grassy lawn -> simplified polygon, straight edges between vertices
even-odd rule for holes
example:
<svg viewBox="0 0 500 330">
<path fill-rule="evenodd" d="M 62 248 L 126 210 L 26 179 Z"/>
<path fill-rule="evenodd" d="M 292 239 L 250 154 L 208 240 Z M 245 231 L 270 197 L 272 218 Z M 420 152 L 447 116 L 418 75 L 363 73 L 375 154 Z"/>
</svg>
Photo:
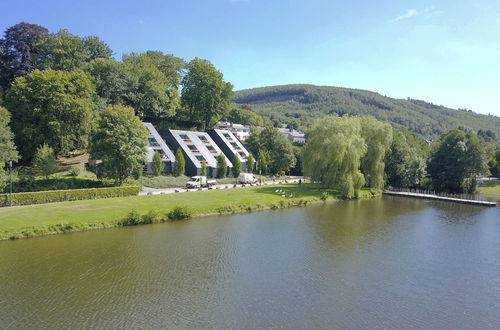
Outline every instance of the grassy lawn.
<svg viewBox="0 0 500 330">
<path fill-rule="evenodd" d="M 318 201 L 326 190 L 330 199 L 339 197 L 338 191 L 322 189 L 312 184 L 288 184 L 288 185 L 252 187 L 203 191 L 196 191 L 163 195 L 139 196 L 46 204 L 25 206 L 0 208 L 0 238 L 14 238 L 26 236 L 34 236 L 47 233 L 54 233 L 98 227 L 112 227 L 119 226 L 118 222 L 134 210 L 142 215 L 151 210 L 156 211 L 165 217 L 166 212 L 177 206 L 186 206 L 191 210 L 194 216 L 213 213 L 228 213 L 268 208 L 278 208 L 297 205 L 303 205 L 307 202 Z M 280 193 L 275 191 L 280 188 L 286 192 L 287 197 L 282 197 Z M 369 190 L 364 190 L 362 195 L 366 196 L 370 195 Z M 289 197 L 291 193 L 295 197 Z"/>
<path fill-rule="evenodd" d="M 500 181 L 486 181 L 486 182 L 478 187 L 479 194 L 481 195 L 500 198 Z"/>
</svg>

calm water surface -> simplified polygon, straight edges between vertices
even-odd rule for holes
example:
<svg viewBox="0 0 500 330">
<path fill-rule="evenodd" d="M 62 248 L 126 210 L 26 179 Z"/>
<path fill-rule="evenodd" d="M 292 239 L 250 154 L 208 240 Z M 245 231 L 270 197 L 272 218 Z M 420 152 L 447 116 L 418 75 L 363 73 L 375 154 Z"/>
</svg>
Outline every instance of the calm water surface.
<svg viewBox="0 0 500 330">
<path fill-rule="evenodd" d="M 500 209 L 387 197 L 380 199 L 332 203 L 310 207 L 230 216 L 210 217 L 183 222 L 79 233 L 23 240 L 0 242 L 0 329 L 21 328 L 117 328 L 196 328 L 375 329 L 500 329 Z"/>
</svg>

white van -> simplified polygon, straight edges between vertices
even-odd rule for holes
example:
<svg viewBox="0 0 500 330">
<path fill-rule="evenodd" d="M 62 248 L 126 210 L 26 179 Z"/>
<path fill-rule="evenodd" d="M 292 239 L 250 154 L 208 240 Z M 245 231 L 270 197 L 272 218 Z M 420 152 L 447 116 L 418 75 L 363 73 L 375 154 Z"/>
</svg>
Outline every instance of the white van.
<svg viewBox="0 0 500 330">
<path fill-rule="evenodd" d="M 243 184 L 256 183 L 257 181 L 256 177 L 251 173 L 240 173 L 238 178 L 238 182 Z"/>
</svg>

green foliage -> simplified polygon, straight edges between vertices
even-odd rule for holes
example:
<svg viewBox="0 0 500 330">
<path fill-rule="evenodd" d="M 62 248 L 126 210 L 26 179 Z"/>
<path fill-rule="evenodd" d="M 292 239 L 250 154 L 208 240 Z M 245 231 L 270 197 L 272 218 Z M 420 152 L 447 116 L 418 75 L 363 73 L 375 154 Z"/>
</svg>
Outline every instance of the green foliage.
<svg viewBox="0 0 500 330">
<path fill-rule="evenodd" d="M 384 171 L 385 165 L 384 160 L 386 153 L 390 147 L 392 142 L 392 129 L 389 124 L 381 122 L 370 116 L 360 117 L 361 123 L 361 134 L 367 146 L 367 152 L 361 159 L 361 168 L 369 187 L 380 190 L 384 188 Z"/>
<path fill-rule="evenodd" d="M 390 149 L 386 155 L 385 160 L 385 170 L 388 184 L 397 187 L 410 187 L 420 185 L 426 174 L 427 161 L 429 152 L 427 144 L 419 136 L 403 129 L 393 131 L 393 140 Z"/>
<path fill-rule="evenodd" d="M 456 193 L 473 193 L 475 189 L 475 180 L 477 176 L 487 169 L 484 158 L 484 150 L 479 141 L 478 137 L 473 133 L 460 130 L 452 130 L 442 136 L 434 148 L 428 168 L 434 189 L 441 191 L 448 191 Z"/>
<path fill-rule="evenodd" d="M 237 178 L 241 172 L 242 170 L 242 165 L 241 160 L 240 160 L 238 155 L 235 155 L 234 159 L 232 163 L 233 164 L 232 173 L 233 177 Z"/>
<path fill-rule="evenodd" d="M 206 161 L 202 161 L 201 164 L 201 174 L 202 176 L 206 176 L 207 174 L 207 165 Z"/>
<path fill-rule="evenodd" d="M 336 115 L 332 115 L 317 121 L 308 133 L 308 140 L 303 149 L 303 154 L 302 158 L 305 175 L 310 177 L 312 181 L 320 182 L 325 186 L 331 188 L 335 187 L 340 189 L 343 196 L 347 198 L 358 197 L 361 189 L 365 182 L 364 177 L 360 170 L 361 162 L 361 158 L 367 153 L 367 146 L 362 136 L 362 128 L 360 118 L 347 116 L 339 117 Z"/>
<path fill-rule="evenodd" d="M 154 176 L 160 176 L 163 170 L 163 164 L 161 156 L 159 152 L 157 150 L 154 154 L 153 158 L 152 167 L 152 171 Z"/>
<path fill-rule="evenodd" d="M 232 108 L 227 117 L 227 120 L 231 122 L 240 124 L 244 125 L 257 126 L 264 126 L 265 122 L 263 118 L 258 114 L 248 107 L 242 106 L 238 108 Z"/>
<path fill-rule="evenodd" d="M 56 171 L 57 161 L 52 148 L 46 144 L 44 144 L 38 148 L 35 154 L 33 161 L 33 167 L 40 172 L 47 178 Z"/>
<path fill-rule="evenodd" d="M 193 213 L 192 210 L 184 206 L 177 206 L 172 210 L 168 212 L 167 213 L 167 218 L 172 221 L 187 219 L 191 218 Z"/>
<path fill-rule="evenodd" d="M 174 165 L 172 174 L 177 177 L 178 176 L 184 175 L 185 171 L 185 159 L 181 149 L 179 147 L 176 152 L 176 157 Z"/>
<path fill-rule="evenodd" d="M 121 220 L 119 224 L 123 226 L 132 226 L 137 225 L 142 223 L 142 219 L 140 215 L 134 210 L 133 210 L 122 220 Z"/>
<path fill-rule="evenodd" d="M 245 144 L 250 151 L 258 155 L 259 161 L 259 168 L 265 175 L 269 172 L 273 174 L 277 174 L 281 172 L 286 172 L 295 165 L 296 160 L 291 142 L 276 129 L 273 127 L 265 127 L 262 131 L 252 130 L 250 136 L 245 140 Z"/>
<path fill-rule="evenodd" d="M 72 166 L 69 172 L 69 174 L 70 176 L 75 177 L 79 176 L 80 172 L 80 168 L 76 166 Z"/>
<path fill-rule="evenodd" d="M 86 74 L 82 72 L 71 72 L 48 70 L 42 71 L 36 70 L 25 76 L 17 78 L 13 84 L 8 95 L 6 104 L 12 115 L 12 127 L 15 134 L 15 141 L 24 160 L 31 160 L 38 146 L 46 143 L 53 148 L 56 156 L 63 155 L 75 149 L 83 150 L 87 148 L 92 123 L 94 106 L 93 99 L 94 87 Z"/>
<path fill-rule="evenodd" d="M 108 45 L 107 45 L 97 37 L 89 37 L 81 38 L 70 33 L 66 30 L 61 30 L 58 32 L 43 36 L 35 46 L 37 50 L 36 59 L 36 67 L 42 70 L 47 69 L 70 71 L 83 68 L 86 63 L 98 58 L 111 58 L 112 52 Z"/>
<path fill-rule="evenodd" d="M 231 105 L 232 91 L 232 85 L 228 82 L 224 82 L 222 73 L 218 71 L 209 61 L 195 58 L 187 66 L 188 71 L 182 80 L 183 85 L 181 98 L 182 104 L 185 108 L 191 121 L 198 123 L 199 127 L 203 130 L 210 128 L 218 121 L 222 118 L 226 117 Z"/>
<path fill-rule="evenodd" d="M 224 178 L 226 177 L 227 169 L 227 164 L 226 159 L 223 153 L 222 153 L 218 156 L 217 161 L 217 178 Z"/>
<path fill-rule="evenodd" d="M 100 115 L 98 122 L 98 126 L 92 135 L 90 153 L 91 159 L 103 161 L 95 167 L 97 178 L 107 178 L 114 179 L 117 184 L 122 184 L 124 180 L 133 174 L 133 171 L 142 168 L 145 160 L 146 148 L 148 133 L 140 120 L 136 117 L 132 108 L 118 105 L 107 107 Z"/>
<path fill-rule="evenodd" d="M 138 195 L 139 191 L 139 187 L 133 186 L 127 187 L 94 188 L 90 189 L 60 190 L 47 191 L 13 193 L 13 204 L 18 206 L 23 205 L 39 204 L 69 201 L 108 198 L 130 196 Z M 0 194 L 0 206 L 9 206 L 9 194 Z"/>
<path fill-rule="evenodd" d="M 85 72 L 88 73 L 92 81 L 96 88 L 96 93 L 100 100 L 98 103 L 103 107 L 115 104 L 125 104 L 126 102 L 128 93 L 130 93 L 129 88 L 130 82 L 126 72 L 124 64 L 113 59 L 103 58 L 97 58 L 85 65 Z"/>
<path fill-rule="evenodd" d="M 13 142 L 13 135 L 9 127 L 10 115 L 8 111 L 4 108 L 0 106 L 0 192 L 6 184 L 7 176 L 4 170 L 4 166 L 10 161 L 17 161 L 19 157 L 15 146 Z"/>
<path fill-rule="evenodd" d="M 180 103 L 179 95 L 178 91 L 180 79 L 180 73 L 184 65 L 183 60 L 172 55 L 165 55 L 160 52 L 149 51 L 141 54 L 133 53 L 125 56 L 123 61 L 129 81 L 129 92 L 126 97 L 127 104 L 131 106 L 140 114 L 155 119 L 173 116 L 178 108 Z"/>
<path fill-rule="evenodd" d="M 0 41 L 0 89 L 7 90 L 16 77 L 25 75 L 32 71 L 34 67 L 34 60 L 33 56 L 37 51 L 34 46 L 40 39 L 40 38 L 48 33 L 47 29 L 39 25 L 22 22 L 5 29 L 4 36 Z"/>
<path fill-rule="evenodd" d="M 254 171 L 254 165 L 255 163 L 254 158 L 252 154 L 249 154 L 249 155 L 246 162 L 246 171 L 250 173 L 253 173 Z"/>
<path fill-rule="evenodd" d="M 305 85 L 283 85 L 236 91 L 233 100 L 238 105 L 250 105 L 257 113 L 286 125 L 292 119 L 296 120 L 301 128 L 307 128 L 316 120 L 333 113 L 341 115 L 347 114 L 363 116 L 370 115 L 381 121 L 389 121 L 394 128 L 404 128 L 429 138 L 434 138 L 449 130 L 461 126 L 468 126 L 476 130 L 482 129 L 496 132 L 500 123 L 499 117 L 483 115 L 468 111 L 455 110 L 418 100 L 410 99 L 405 100 L 386 97 L 374 92 L 352 89 L 323 86 Z"/>
</svg>

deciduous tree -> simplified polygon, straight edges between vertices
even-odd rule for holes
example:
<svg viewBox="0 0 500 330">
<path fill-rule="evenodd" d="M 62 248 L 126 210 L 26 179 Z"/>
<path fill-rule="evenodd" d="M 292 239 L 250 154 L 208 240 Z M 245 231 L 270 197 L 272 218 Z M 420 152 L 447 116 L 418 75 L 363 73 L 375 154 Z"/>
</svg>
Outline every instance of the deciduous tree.
<svg viewBox="0 0 500 330">
<path fill-rule="evenodd" d="M 249 173 L 253 173 L 254 171 L 254 165 L 255 161 L 253 156 L 254 155 L 250 154 L 249 155 L 246 162 L 246 171 Z"/>
<path fill-rule="evenodd" d="M 218 71 L 209 61 L 195 58 L 187 66 L 188 70 L 182 81 L 182 92 L 181 99 L 183 107 L 186 109 L 191 120 L 197 122 L 202 130 L 208 129 L 220 119 L 225 117 L 230 109 L 232 94 L 232 84 L 224 81 L 222 73 Z"/>
<path fill-rule="evenodd" d="M 355 117 L 331 115 L 321 119 L 316 122 L 308 133 L 308 139 L 303 151 L 302 162 L 303 160 L 304 175 L 311 177 L 311 180 L 320 182 L 325 186 L 331 188 L 339 188 L 343 195 L 347 198 L 351 198 L 359 196 L 359 192 L 365 181 L 364 177 L 360 170 L 361 162 L 361 158 L 366 154 L 367 148 L 365 141 L 362 136 L 362 130 L 361 123 L 358 117 Z"/>
<path fill-rule="evenodd" d="M 373 117 L 369 116 L 360 117 L 361 125 L 361 134 L 367 147 L 367 152 L 361 159 L 361 168 L 369 187 L 380 190 L 383 189 L 385 183 L 384 176 L 384 171 L 385 165 L 384 160 L 385 156 L 391 145 L 392 139 L 392 129 L 390 125 L 377 120 Z"/>
<path fill-rule="evenodd" d="M 36 70 L 25 76 L 16 78 L 7 97 L 6 104 L 12 115 L 12 127 L 15 134 L 15 141 L 24 160 L 31 160 L 37 147 L 46 143 L 54 150 L 56 157 L 73 150 L 87 148 L 93 115 L 94 104 L 93 99 L 94 87 L 87 74 L 80 71 L 69 72 L 50 70 L 43 71 Z"/>
<path fill-rule="evenodd" d="M 10 161 L 17 161 L 19 157 L 13 141 L 13 135 L 8 125 L 10 121 L 10 115 L 6 108 L 0 106 L 0 191 L 2 191 L 5 185 L 6 181 L 6 175 L 4 171 L 4 166 Z"/>
<path fill-rule="evenodd" d="M 477 176 L 486 170 L 483 147 L 481 145 L 477 136 L 471 132 L 466 132 L 457 129 L 450 131 L 442 136 L 438 142 L 434 147 L 428 169 L 429 173 L 431 177 L 433 186 L 436 190 L 460 193 L 466 192 L 471 193 L 475 191 L 475 181 Z"/>
<path fill-rule="evenodd" d="M 41 37 L 47 35 L 48 31 L 46 28 L 39 25 L 22 22 L 11 27 L 7 28 L 2 39 L 0 39 L 0 86 L 6 91 L 15 78 L 21 76 L 26 75 L 34 69 L 34 57 L 37 52 L 35 45 Z"/>
<path fill-rule="evenodd" d="M 101 178 L 107 178 L 114 179 L 116 184 L 122 184 L 124 180 L 140 169 L 144 166 L 148 133 L 139 118 L 135 116 L 133 108 L 117 105 L 108 107 L 100 113 L 96 130 L 92 134 L 90 153 L 91 159 L 103 161 L 97 165 L 96 174 Z"/>
<path fill-rule="evenodd" d="M 237 178 L 241 172 L 242 168 L 242 164 L 241 161 L 237 155 L 236 154 L 232 163 L 233 164 L 232 173 L 233 177 Z"/>
<path fill-rule="evenodd" d="M 46 144 L 41 145 L 36 151 L 33 161 L 33 167 L 41 173 L 47 178 L 56 171 L 57 161 L 52 148 Z"/>
</svg>

